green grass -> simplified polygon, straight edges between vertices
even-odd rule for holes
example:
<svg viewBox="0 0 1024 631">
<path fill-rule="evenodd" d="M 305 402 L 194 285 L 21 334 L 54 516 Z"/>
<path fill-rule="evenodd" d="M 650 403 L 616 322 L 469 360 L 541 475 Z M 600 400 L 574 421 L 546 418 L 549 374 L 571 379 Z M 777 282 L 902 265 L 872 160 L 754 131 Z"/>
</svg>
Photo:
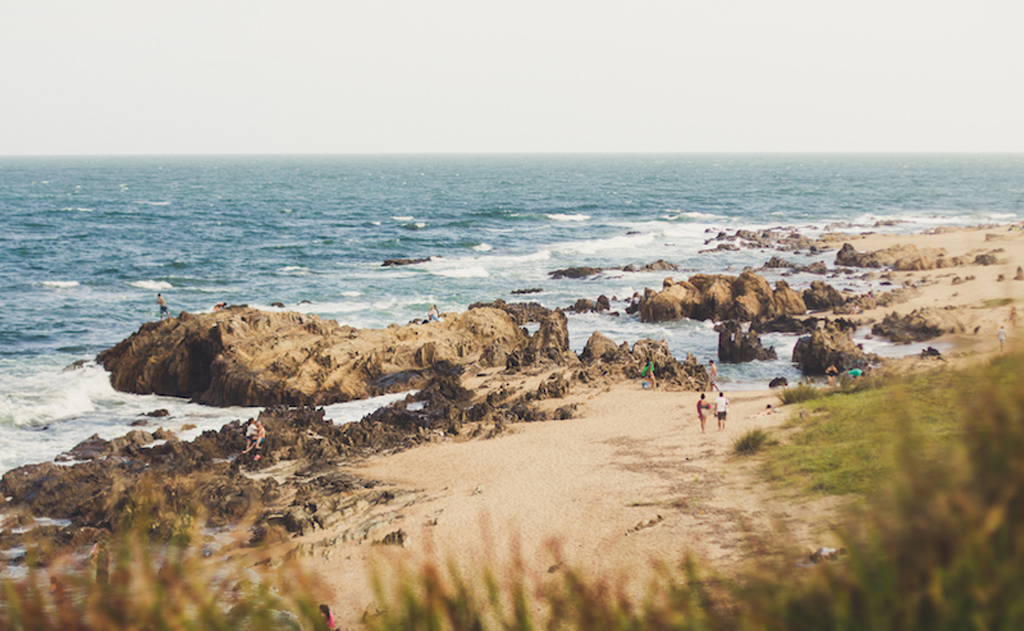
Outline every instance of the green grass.
<svg viewBox="0 0 1024 631">
<path fill-rule="evenodd" d="M 804 382 L 790 387 L 784 388 L 779 394 L 779 399 L 783 405 L 795 404 L 819 398 L 825 395 L 826 391 L 811 384 Z"/>
<path fill-rule="evenodd" d="M 950 372 L 939 372 L 928 375 L 909 376 L 897 382 L 886 385 L 860 380 L 842 383 L 833 394 L 806 402 L 803 414 L 795 415 L 793 422 L 799 429 L 787 442 L 771 452 L 764 466 L 768 477 L 775 482 L 829 494 L 870 493 L 894 470 L 899 449 L 929 450 L 938 442 L 956 434 L 964 421 L 954 386 L 962 377 Z"/>
<path fill-rule="evenodd" d="M 985 300 L 983 304 L 983 308 L 996 308 L 1006 306 L 1012 304 L 1015 300 L 1011 298 L 999 298 L 997 299 L 991 299 Z"/>
<path fill-rule="evenodd" d="M 777 444 L 778 441 L 774 440 L 769 432 L 760 428 L 754 428 L 745 433 L 744 435 L 734 441 L 733 446 L 734 453 L 742 456 L 755 454 L 761 451 L 766 446 Z"/>
</svg>

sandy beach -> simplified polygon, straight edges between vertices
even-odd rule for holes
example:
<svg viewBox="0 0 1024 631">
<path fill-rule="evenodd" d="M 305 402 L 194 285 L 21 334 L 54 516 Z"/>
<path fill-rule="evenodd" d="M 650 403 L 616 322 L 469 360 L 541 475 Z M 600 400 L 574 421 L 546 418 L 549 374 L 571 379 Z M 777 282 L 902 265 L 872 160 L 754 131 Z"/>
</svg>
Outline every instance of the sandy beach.
<svg viewBox="0 0 1024 631">
<path fill-rule="evenodd" d="M 786 422 L 794 406 L 782 407 L 772 391 L 725 392 L 731 406 L 725 431 L 719 431 L 712 413 L 702 434 L 695 409 L 699 394 L 668 389 L 644 390 L 639 382 L 623 382 L 610 386 L 575 386 L 567 398 L 543 402 L 552 407 L 578 403 L 573 419 L 514 425 L 498 437 L 446 439 L 396 454 L 376 457 L 350 469 L 352 474 L 385 482 L 398 497 L 373 515 L 366 541 L 340 541 L 337 531 L 322 531 L 287 543 L 299 546 L 304 565 L 322 583 L 345 625 L 353 628 L 375 605 L 367 577 L 370 567 L 435 559 L 465 567 L 508 561 L 516 551 L 532 571 L 557 571 L 562 567 L 585 568 L 637 587 L 647 579 L 656 563 L 675 563 L 692 554 L 725 575 L 739 574 L 754 559 L 798 557 L 806 549 L 835 543 L 831 532 L 842 506 L 854 498 L 804 496 L 771 487 L 757 475 L 757 459 L 734 456 L 732 442 L 753 427 L 767 428 L 786 441 Z M 1010 303 L 1024 299 L 1024 282 L 1013 280 L 1024 261 L 1024 234 L 1005 227 L 955 230 L 909 236 L 865 235 L 848 240 L 858 251 L 872 251 L 899 244 L 942 249 L 947 256 L 964 256 L 997 250 L 997 264 L 889 273 L 892 284 L 916 286 L 919 292 L 906 303 L 853 315 L 864 326 L 894 311 L 901 314 L 928 307 L 949 310 L 963 329 L 934 340 L 946 349 L 944 362 L 961 363 L 987 358 L 998 351 L 997 329 L 1005 324 L 1013 344 L 1016 333 L 1009 324 Z M 888 370 L 911 370 L 924 360 L 910 358 L 890 363 Z M 402 530 L 402 545 L 378 545 L 387 534 Z M 488 374 L 465 381 L 471 389 L 494 377 Z M 842 279 L 828 279 L 840 289 Z"/>
</svg>

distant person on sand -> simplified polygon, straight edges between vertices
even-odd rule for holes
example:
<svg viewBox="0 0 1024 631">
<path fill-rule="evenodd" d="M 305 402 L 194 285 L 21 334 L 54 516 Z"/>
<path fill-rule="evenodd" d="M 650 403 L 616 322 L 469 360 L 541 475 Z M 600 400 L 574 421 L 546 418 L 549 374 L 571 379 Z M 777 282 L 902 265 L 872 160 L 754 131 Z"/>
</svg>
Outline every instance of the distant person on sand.
<svg viewBox="0 0 1024 631">
<path fill-rule="evenodd" d="M 710 410 L 711 404 L 705 400 L 705 393 L 701 393 L 700 398 L 697 403 L 697 412 L 699 419 L 702 433 L 705 433 L 706 419 L 704 412 L 706 410 Z"/>
<path fill-rule="evenodd" d="M 709 360 L 710 391 L 718 390 L 720 393 L 721 391 L 717 384 L 717 379 L 718 375 L 717 368 L 715 364 L 714 360 Z"/>
<path fill-rule="evenodd" d="M 159 314 L 161 320 L 165 318 L 170 318 L 169 311 L 167 304 L 165 300 L 159 292 L 156 301 L 159 306 Z"/>
<path fill-rule="evenodd" d="M 1004 352 L 1007 339 L 1007 332 L 1004 326 L 1001 325 L 997 335 L 1000 346 L 1000 352 Z"/>
<path fill-rule="evenodd" d="M 646 378 L 643 384 L 643 389 L 653 389 L 657 387 L 656 378 L 654 374 L 654 365 L 653 360 L 648 360 L 641 372 L 641 376 Z"/>
<path fill-rule="evenodd" d="M 436 305 L 431 305 L 429 309 L 427 314 L 427 318 L 428 322 L 432 322 L 436 321 L 439 322 L 443 322 L 443 320 L 440 316 Z"/>
<path fill-rule="evenodd" d="M 729 403 L 728 399 L 724 398 L 724 393 L 719 392 L 719 397 L 716 402 L 716 414 L 718 421 L 718 427 L 720 431 L 725 429 Z"/>
<path fill-rule="evenodd" d="M 1017 311 L 1015 306 L 1011 308 L 1009 315 L 1009 321 L 1011 328 L 1016 328 L 1017 324 Z"/>
</svg>

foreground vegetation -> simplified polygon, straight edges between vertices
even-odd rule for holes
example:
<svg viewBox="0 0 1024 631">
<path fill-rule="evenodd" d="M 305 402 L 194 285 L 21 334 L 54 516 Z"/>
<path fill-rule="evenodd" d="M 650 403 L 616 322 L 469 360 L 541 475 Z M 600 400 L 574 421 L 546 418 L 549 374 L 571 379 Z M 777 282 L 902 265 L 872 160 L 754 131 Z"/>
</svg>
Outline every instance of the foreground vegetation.
<svg viewBox="0 0 1024 631">
<path fill-rule="evenodd" d="M 766 471 L 779 482 L 831 493 L 864 493 L 865 498 L 839 534 L 849 554 L 813 567 L 778 566 L 758 568 L 740 581 L 727 581 L 690 560 L 664 567 L 643 598 L 627 596 L 615 581 L 568 568 L 550 572 L 513 563 L 511 567 L 454 568 L 439 562 L 381 572 L 376 585 L 379 614 L 367 620 L 370 629 L 624 629 L 729 629 L 806 631 L 825 629 L 1024 629 L 1024 506 L 1024 389 L 1018 387 L 1018 375 L 1024 372 L 1024 356 L 1014 354 L 964 373 L 942 372 L 866 387 L 839 389 L 839 394 L 806 400 L 806 413 L 786 442 L 766 449 Z M 124 545 L 112 551 L 110 573 L 101 581 L 92 569 L 70 574 L 67 587 L 52 591 L 40 573 L 0 585 L 0 629 L 237 629 L 324 628 L 313 607 L 312 587 L 295 578 L 285 597 L 226 572 L 213 571 L 185 547 L 156 556 L 131 535 Z"/>
</svg>

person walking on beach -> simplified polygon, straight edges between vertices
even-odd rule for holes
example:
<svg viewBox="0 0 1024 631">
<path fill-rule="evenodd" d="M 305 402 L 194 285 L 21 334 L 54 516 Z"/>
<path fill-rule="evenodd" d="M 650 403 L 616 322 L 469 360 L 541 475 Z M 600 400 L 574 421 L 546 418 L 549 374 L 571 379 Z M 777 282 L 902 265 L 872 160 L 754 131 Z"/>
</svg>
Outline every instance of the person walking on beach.
<svg viewBox="0 0 1024 631">
<path fill-rule="evenodd" d="M 706 420 L 705 411 L 711 409 L 711 404 L 705 400 L 705 393 L 701 393 L 700 398 L 697 403 L 697 412 L 700 423 L 702 433 L 705 433 Z"/>
<path fill-rule="evenodd" d="M 165 300 L 159 292 L 156 301 L 159 306 L 159 314 L 161 320 L 165 318 L 170 318 L 169 311 L 167 304 Z"/>
<path fill-rule="evenodd" d="M 719 397 L 716 402 L 716 414 L 718 421 L 718 427 L 720 431 L 725 429 L 729 403 L 728 399 L 724 398 L 724 393 L 719 392 Z"/>
<path fill-rule="evenodd" d="M 717 379 L 718 375 L 717 368 L 715 364 L 714 360 L 709 360 L 710 391 L 718 390 L 720 393 L 721 391 L 717 384 Z"/>
<path fill-rule="evenodd" d="M 1001 325 L 997 335 L 1000 346 L 1000 352 L 1004 352 L 1007 338 L 1007 333 L 1005 327 Z"/>
</svg>

